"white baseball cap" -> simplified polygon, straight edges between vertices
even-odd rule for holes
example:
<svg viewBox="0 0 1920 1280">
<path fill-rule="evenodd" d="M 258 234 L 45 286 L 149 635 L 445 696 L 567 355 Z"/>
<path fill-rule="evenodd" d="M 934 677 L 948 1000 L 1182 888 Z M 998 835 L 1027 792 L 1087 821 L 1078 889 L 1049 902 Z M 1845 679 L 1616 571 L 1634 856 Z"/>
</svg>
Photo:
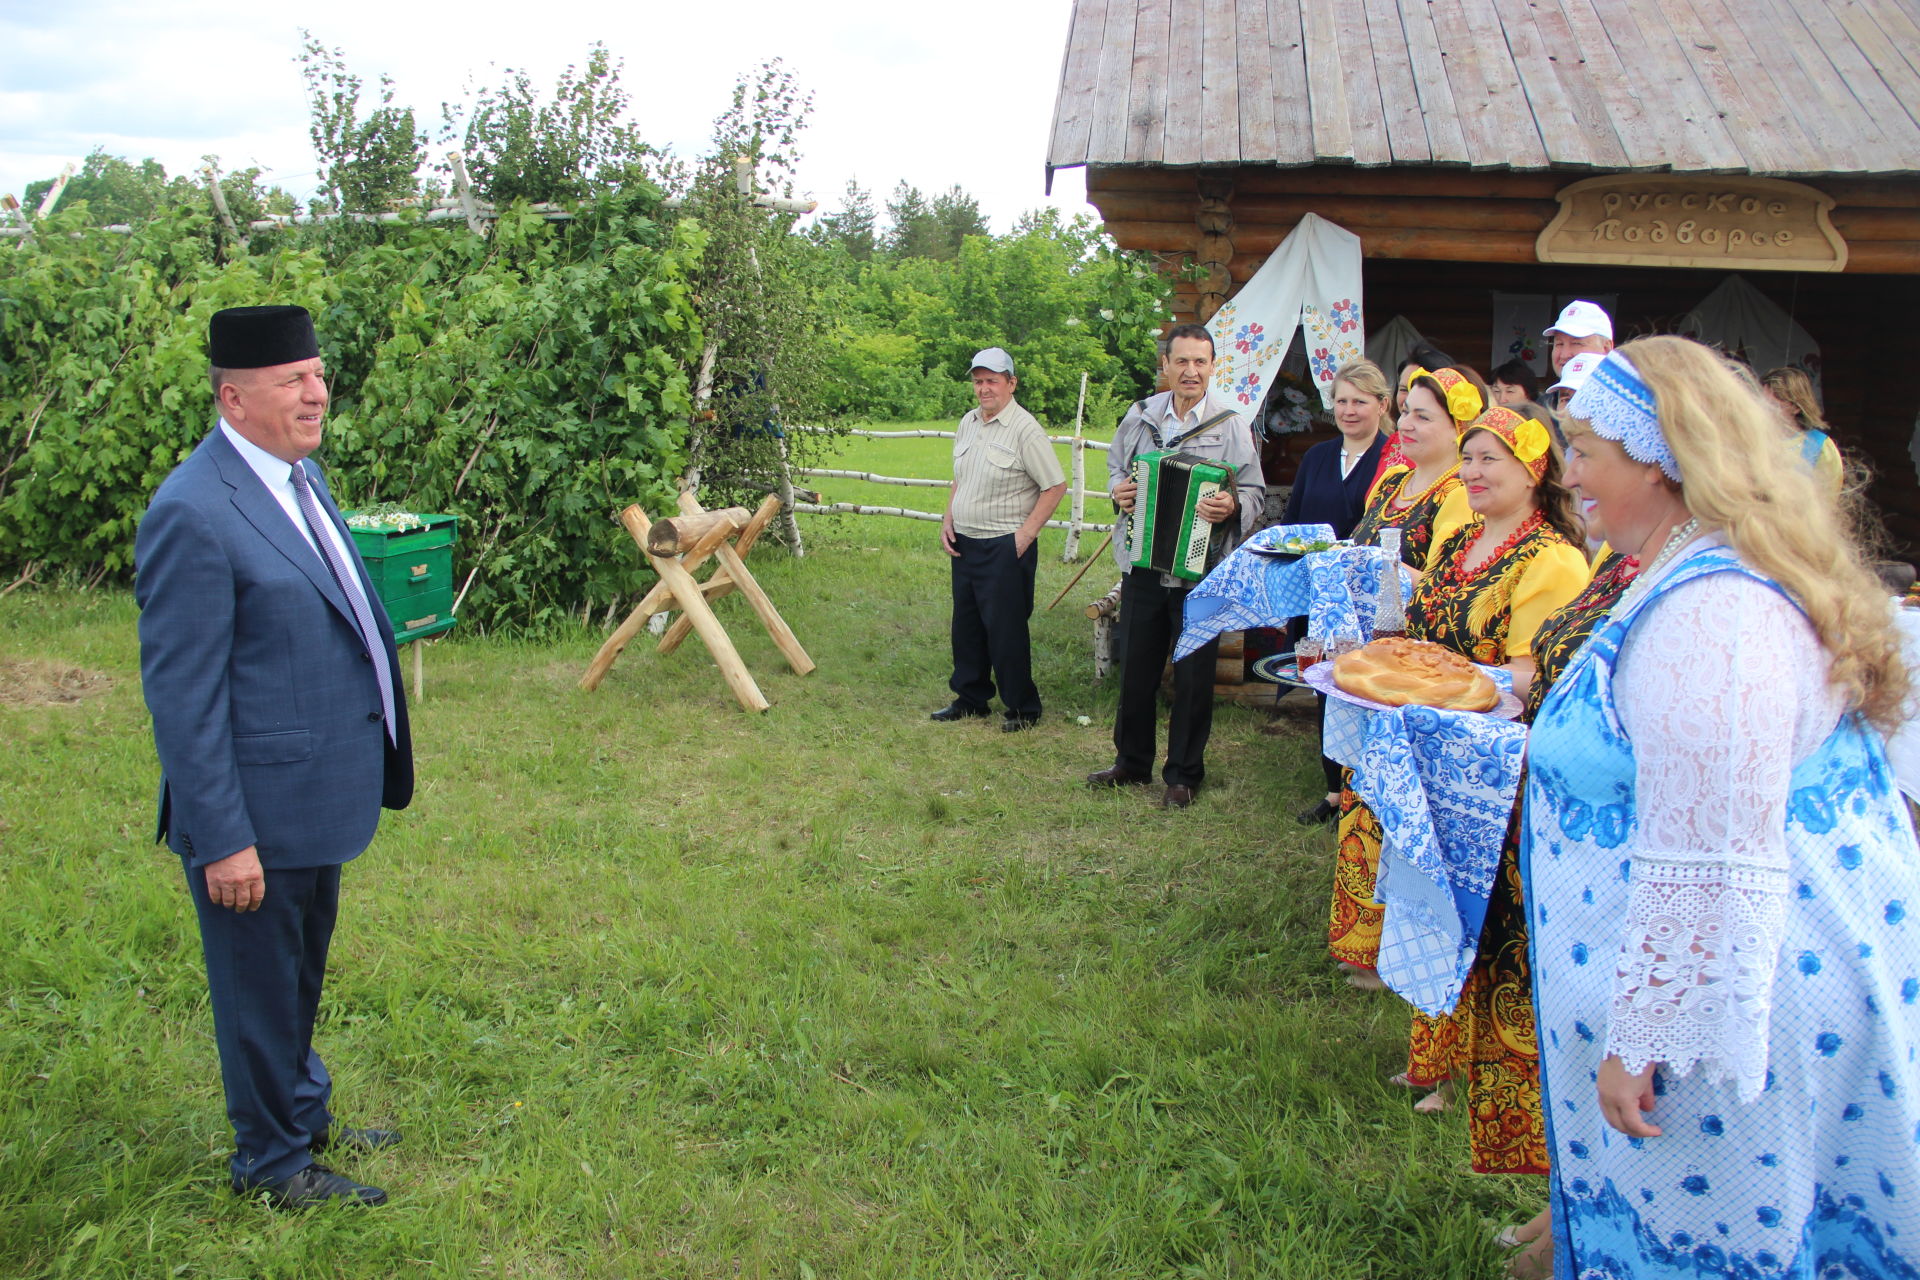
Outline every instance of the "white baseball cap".
<svg viewBox="0 0 1920 1280">
<path fill-rule="evenodd" d="M 1577 391 L 1590 375 L 1593 369 L 1604 357 L 1601 353 L 1581 352 L 1568 359 L 1562 370 L 1559 381 L 1544 390 L 1547 395 L 1559 390 Z"/>
<path fill-rule="evenodd" d="M 1000 347 L 990 347 L 976 353 L 971 360 L 970 369 L 982 369 L 1011 376 L 1014 374 L 1014 366 L 1010 355 Z"/>
<path fill-rule="evenodd" d="M 1560 334 L 1575 338 L 1600 336 L 1612 342 L 1614 334 L 1612 322 L 1606 311 L 1591 301 L 1577 300 L 1564 307 L 1553 325 L 1544 331 L 1545 337 Z"/>
</svg>

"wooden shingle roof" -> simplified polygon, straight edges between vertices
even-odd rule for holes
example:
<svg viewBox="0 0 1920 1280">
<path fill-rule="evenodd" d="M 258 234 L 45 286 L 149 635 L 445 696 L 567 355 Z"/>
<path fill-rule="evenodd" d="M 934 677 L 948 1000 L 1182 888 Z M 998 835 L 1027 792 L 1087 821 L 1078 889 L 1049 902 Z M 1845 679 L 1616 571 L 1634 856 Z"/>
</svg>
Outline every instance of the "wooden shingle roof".
<svg viewBox="0 0 1920 1280">
<path fill-rule="evenodd" d="M 1075 0 L 1048 155 L 1048 170 L 1079 165 L 1459 165 L 1482 169 L 1669 170 L 1794 176 L 1920 174 L 1920 0 Z"/>
</svg>

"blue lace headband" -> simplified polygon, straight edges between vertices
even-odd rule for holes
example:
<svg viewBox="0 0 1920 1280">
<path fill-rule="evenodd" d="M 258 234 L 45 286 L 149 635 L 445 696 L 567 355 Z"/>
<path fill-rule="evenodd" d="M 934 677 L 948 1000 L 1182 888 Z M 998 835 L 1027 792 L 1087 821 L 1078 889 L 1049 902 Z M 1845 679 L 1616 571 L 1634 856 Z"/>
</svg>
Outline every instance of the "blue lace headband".
<svg viewBox="0 0 1920 1280">
<path fill-rule="evenodd" d="M 1655 397 L 1629 360 L 1618 350 L 1608 353 L 1593 369 L 1566 407 L 1567 416 L 1588 421 L 1596 435 L 1621 444 L 1628 456 L 1643 464 L 1657 465 L 1670 480 L 1681 483 L 1680 467 L 1661 430 Z"/>
</svg>

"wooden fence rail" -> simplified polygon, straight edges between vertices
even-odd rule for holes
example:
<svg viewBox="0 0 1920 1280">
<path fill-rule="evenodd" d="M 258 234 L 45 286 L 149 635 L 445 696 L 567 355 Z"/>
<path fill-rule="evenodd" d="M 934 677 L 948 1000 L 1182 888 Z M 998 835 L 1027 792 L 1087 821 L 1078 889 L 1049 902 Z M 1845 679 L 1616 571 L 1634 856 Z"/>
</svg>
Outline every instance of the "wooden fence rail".
<svg viewBox="0 0 1920 1280">
<path fill-rule="evenodd" d="M 1087 439 L 1078 432 L 1081 410 L 1076 411 L 1076 435 L 1047 437 L 1050 443 L 1068 445 L 1072 451 L 1069 520 L 1049 520 L 1045 527 L 1067 532 L 1061 559 L 1068 564 L 1079 559 L 1080 535 L 1084 532 L 1110 532 L 1115 525 L 1085 521 L 1085 498 L 1107 499 L 1107 491 L 1085 489 L 1086 450 L 1108 451 L 1108 443 Z M 823 503 L 796 502 L 791 509 L 800 514 L 879 515 L 935 522 L 943 521 L 943 514 L 901 507 L 843 502 Z M 916 477 L 894 477 L 871 472 L 829 468 L 796 469 L 801 476 L 850 479 L 874 484 L 946 489 L 951 480 Z M 890 431 L 852 428 L 839 433 L 874 439 L 955 439 L 955 431 L 928 429 Z M 833 433 L 827 428 L 790 423 L 788 430 L 814 433 Z M 1085 374 L 1080 391 L 1084 407 Z"/>
</svg>

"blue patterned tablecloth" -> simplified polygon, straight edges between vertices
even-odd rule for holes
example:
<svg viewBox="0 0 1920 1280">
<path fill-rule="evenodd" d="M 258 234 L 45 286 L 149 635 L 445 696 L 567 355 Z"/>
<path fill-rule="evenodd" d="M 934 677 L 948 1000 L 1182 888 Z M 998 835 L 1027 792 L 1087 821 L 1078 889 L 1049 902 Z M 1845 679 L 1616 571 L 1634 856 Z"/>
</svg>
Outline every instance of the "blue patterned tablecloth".
<svg viewBox="0 0 1920 1280">
<path fill-rule="evenodd" d="M 1376 547 L 1342 547 L 1284 562 L 1258 554 L 1253 548 L 1270 548 L 1290 537 L 1332 540 L 1333 530 L 1325 524 L 1271 526 L 1259 531 L 1224 559 L 1188 593 L 1175 659 L 1184 658 L 1223 632 L 1261 627 L 1284 627 L 1292 617 L 1309 616 L 1317 636 L 1354 635 L 1369 639 L 1386 561 L 1385 553 Z M 1403 574 L 1400 579 L 1403 599 L 1411 598 L 1411 577 Z"/>
<path fill-rule="evenodd" d="M 1373 710 L 1330 696 L 1325 717 L 1323 751 L 1352 770 L 1351 788 L 1379 819 L 1384 834 L 1374 898 L 1385 907 L 1377 971 L 1388 987 L 1428 1014 L 1451 1013 L 1474 960 L 1520 776 L 1526 736 L 1524 725 L 1485 714 L 1413 706 Z M 1506 693 L 1511 691 L 1510 672 L 1484 667 Z"/>
</svg>

